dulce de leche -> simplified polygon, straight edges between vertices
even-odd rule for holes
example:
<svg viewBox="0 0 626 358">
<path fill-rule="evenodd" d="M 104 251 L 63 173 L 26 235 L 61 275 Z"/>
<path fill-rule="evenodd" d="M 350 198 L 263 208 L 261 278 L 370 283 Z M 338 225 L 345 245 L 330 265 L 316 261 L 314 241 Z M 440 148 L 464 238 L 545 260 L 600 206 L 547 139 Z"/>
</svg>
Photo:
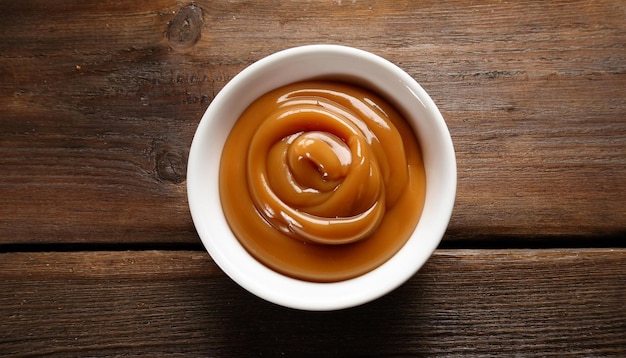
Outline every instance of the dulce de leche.
<svg viewBox="0 0 626 358">
<path fill-rule="evenodd" d="M 424 167 L 419 145 L 413 132 L 399 111 L 377 94 L 358 86 L 347 83 L 327 81 L 307 81 L 284 86 L 260 97 L 247 108 L 235 124 L 225 144 L 221 159 L 219 178 L 220 197 L 225 216 L 235 236 L 250 254 L 263 264 L 280 273 L 302 280 L 321 282 L 341 281 L 359 276 L 377 267 L 393 256 L 407 241 L 417 224 L 423 208 L 426 185 Z"/>
</svg>

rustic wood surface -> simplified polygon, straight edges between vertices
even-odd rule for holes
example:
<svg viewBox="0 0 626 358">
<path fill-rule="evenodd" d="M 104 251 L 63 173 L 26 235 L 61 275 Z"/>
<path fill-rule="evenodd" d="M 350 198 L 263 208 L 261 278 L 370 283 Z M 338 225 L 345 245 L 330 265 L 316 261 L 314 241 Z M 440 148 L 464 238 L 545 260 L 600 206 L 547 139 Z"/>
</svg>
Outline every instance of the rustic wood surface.
<svg viewBox="0 0 626 358">
<path fill-rule="evenodd" d="M 253 297 L 228 279 L 205 254 L 193 251 L 153 251 L 54 253 L 8 253 L 0 255 L 0 350 L 7 354 L 28 352 L 34 356 L 46 354 L 61 356 L 122 355 L 162 355 L 178 353 L 207 356 L 405 356 L 451 354 L 488 355 L 593 356 L 626 354 L 626 249 L 561 250 L 439 250 L 419 273 L 405 285 L 381 299 L 356 308 L 335 312 L 304 312 L 284 309 Z"/>
<path fill-rule="evenodd" d="M 208 104 L 225 83 L 244 67 L 277 50 L 309 43 L 339 43 L 370 50 L 401 66 L 431 94 L 449 124 L 458 157 L 459 179 L 457 204 L 446 240 L 493 235 L 584 235 L 605 236 L 623 234 L 626 217 L 626 74 L 626 5 L 623 1 L 575 2 L 402 2 L 367 1 L 265 2 L 197 1 L 194 6 L 171 1 L 40 1 L 3 2 L 0 16 L 0 98 L 2 121 L 0 156 L 1 170 L 0 227 L 11 232 L 0 239 L 3 243 L 197 242 L 185 199 L 186 158 L 195 128 Z"/>
<path fill-rule="evenodd" d="M 317 1 L 23 0 L 0 2 L 0 304 L 0 356 L 197 355 L 201 356 L 408 355 L 626 356 L 626 62 L 626 3 L 622 0 L 576 1 Z M 252 62 L 281 49 L 312 43 L 342 44 L 369 50 L 399 65 L 422 85 L 438 105 L 450 129 L 458 160 L 458 190 L 455 210 L 440 249 L 412 281 L 378 301 L 346 311 L 322 313 L 301 312 L 280 308 L 253 297 L 228 279 L 203 250 L 192 223 L 186 200 L 186 161 L 192 137 L 203 112 L 225 83 Z"/>
</svg>

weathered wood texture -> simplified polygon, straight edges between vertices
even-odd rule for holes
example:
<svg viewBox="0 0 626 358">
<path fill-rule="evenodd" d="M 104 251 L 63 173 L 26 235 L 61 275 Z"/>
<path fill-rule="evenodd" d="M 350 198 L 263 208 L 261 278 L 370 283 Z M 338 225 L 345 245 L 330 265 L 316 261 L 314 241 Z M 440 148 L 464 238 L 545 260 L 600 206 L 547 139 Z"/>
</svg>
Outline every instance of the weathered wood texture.
<svg viewBox="0 0 626 358">
<path fill-rule="evenodd" d="M 496 1 L 193 1 L 150 0 L 76 1 L 20 0 L 0 3 L 0 251 L 53 249 L 61 252 L 0 252 L 0 356 L 185 355 L 215 356 L 390 355 L 531 355 L 626 356 L 626 252 L 622 235 L 626 234 L 626 2 L 617 0 L 504 2 Z M 165 248 L 169 244 L 199 244 L 186 204 L 185 175 L 189 146 L 201 115 L 224 84 L 249 64 L 280 49 L 311 43 L 336 43 L 367 49 L 399 65 L 423 85 L 439 106 L 449 126 L 457 152 L 459 185 L 456 206 L 444 243 L 467 247 L 500 241 L 527 247 L 576 239 L 575 246 L 619 246 L 623 248 L 525 250 L 438 250 L 422 271 L 398 290 L 372 303 L 345 311 L 321 313 L 293 311 L 269 304 L 245 292 L 224 275 L 203 251 L 120 251 L 148 244 Z M 100 247 L 117 251 L 88 251 Z M 598 245 L 597 238 L 612 238 Z"/>
<path fill-rule="evenodd" d="M 1 2 L 0 7 L 0 217 L 0 243 L 107 242 L 198 243 L 186 204 L 185 179 L 186 159 L 195 128 L 207 106 L 224 84 L 244 67 L 277 50 L 310 43 L 345 44 L 369 50 L 398 64 L 422 84 L 440 107 L 452 133 L 458 157 L 459 176 L 458 198 L 446 241 L 492 236 L 613 235 L 624 233 L 626 203 L 626 5 L 622 0 L 526 2 L 408 1 L 197 1 L 193 3 L 173 1 L 64 1 L 26 0 Z"/>
<path fill-rule="evenodd" d="M 516 251 L 480 250 L 439 250 L 420 272 L 406 284 L 383 298 L 360 307 L 336 312 L 301 312 L 274 306 L 249 294 L 229 280 L 204 253 L 151 251 L 58 253 L 0 253 L 0 351 L 3 356 L 49 354 L 53 356 L 162 355 L 178 353 L 206 356 L 403 356 L 460 354 L 502 356 L 579 356 L 626 355 L 626 250 L 599 250 L 520 250 Z"/>
</svg>

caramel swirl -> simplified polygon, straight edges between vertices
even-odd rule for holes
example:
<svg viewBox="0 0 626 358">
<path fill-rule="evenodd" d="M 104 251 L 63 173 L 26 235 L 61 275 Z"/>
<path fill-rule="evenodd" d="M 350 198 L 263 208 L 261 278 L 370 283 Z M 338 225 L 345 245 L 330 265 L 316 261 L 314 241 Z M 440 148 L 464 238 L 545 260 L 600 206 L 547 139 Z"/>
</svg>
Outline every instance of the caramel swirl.
<svg viewBox="0 0 626 358">
<path fill-rule="evenodd" d="M 386 115 L 364 99 L 351 96 L 345 93 L 326 89 L 292 91 L 280 98 L 275 111 L 268 115 L 255 134 L 249 147 L 247 168 L 248 186 L 257 209 L 271 225 L 292 237 L 321 244 L 344 244 L 368 238 L 378 227 L 385 213 L 386 205 L 393 205 L 399 193 L 393 188 L 402 188 L 407 180 L 408 173 L 401 138 L 395 127 L 387 125 Z M 386 192 L 392 191 L 391 201 L 386 202 Z M 389 160 L 397 155 L 401 160 Z M 393 163 L 391 168 L 384 163 Z"/>
<path fill-rule="evenodd" d="M 395 253 L 407 239 L 416 223 L 423 204 L 423 166 L 415 138 L 399 113 L 379 97 L 359 87 L 334 82 L 313 81 L 286 86 L 262 96 L 244 112 L 233 129 L 225 146 L 220 169 L 220 193 L 227 220 L 238 239 L 257 259 L 278 271 L 297 277 L 317 281 L 332 281 L 355 276 L 375 267 Z"/>
</svg>

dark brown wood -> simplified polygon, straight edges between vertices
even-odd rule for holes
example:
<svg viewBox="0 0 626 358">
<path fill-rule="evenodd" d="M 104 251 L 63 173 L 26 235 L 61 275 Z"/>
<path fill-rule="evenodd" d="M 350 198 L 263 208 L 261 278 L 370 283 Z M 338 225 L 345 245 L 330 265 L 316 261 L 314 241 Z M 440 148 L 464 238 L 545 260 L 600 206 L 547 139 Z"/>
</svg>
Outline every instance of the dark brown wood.
<svg viewBox="0 0 626 358">
<path fill-rule="evenodd" d="M 299 356 L 303 355 L 330 356 L 399 356 L 465 354 L 473 355 L 580 356 L 625 355 L 626 348 L 626 249 L 581 250 L 439 250 L 419 273 L 405 285 L 379 300 L 356 308 L 335 312 L 302 312 L 275 306 L 253 296 L 237 286 L 216 267 L 205 253 L 152 251 L 55 253 L 9 253 L 0 255 L 0 351 L 5 356 L 50 354 L 54 356 L 153 355 L 178 354 L 209 356 Z"/>
<path fill-rule="evenodd" d="M 149 0 L 75 1 L 22 0 L 0 2 L 0 296 L 0 356 L 114 356 L 119 355 L 252 356 L 378 356 L 383 355 L 626 356 L 626 129 L 626 4 L 621 0 L 504 2 L 498 1 L 195 1 Z M 427 90 L 439 106 L 450 129 L 457 153 L 459 186 L 455 209 L 443 246 L 414 278 L 392 293 L 364 306 L 337 312 L 303 312 L 281 308 L 252 296 L 225 276 L 200 247 L 186 201 L 186 163 L 193 134 L 204 111 L 224 85 L 246 66 L 275 51 L 312 42 L 351 45 L 380 55 L 401 66 Z"/>
<path fill-rule="evenodd" d="M 116 1 L 96 2 L 25 0 L 0 4 L 0 190 L 0 243 L 198 243 L 186 203 L 185 179 L 186 159 L 195 128 L 208 104 L 227 81 L 249 64 L 279 49 L 311 43 L 339 43 L 367 49 L 398 64 L 423 85 L 440 107 L 449 125 L 457 152 L 459 172 L 458 199 L 446 240 L 483 239 L 492 235 L 523 237 L 584 235 L 619 237 L 626 221 L 626 74 L 626 6 L 623 1 L 511 2 L 392 2 L 378 1 L 290 2 L 196 1 L 192 4 L 173 1 Z"/>
</svg>

